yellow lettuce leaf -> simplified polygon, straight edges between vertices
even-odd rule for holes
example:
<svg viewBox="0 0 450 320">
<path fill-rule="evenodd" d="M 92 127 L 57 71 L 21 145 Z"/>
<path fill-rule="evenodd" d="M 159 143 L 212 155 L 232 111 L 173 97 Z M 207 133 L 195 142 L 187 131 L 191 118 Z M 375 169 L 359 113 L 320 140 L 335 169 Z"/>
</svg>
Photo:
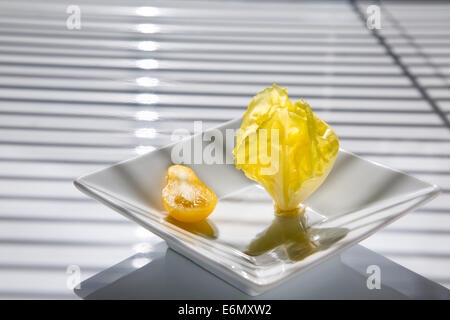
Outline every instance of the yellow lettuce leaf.
<svg viewBox="0 0 450 320">
<path fill-rule="evenodd" d="M 292 104 L 287 93 L 287 89 L 283 89 L 274 84 L 271 88 L 267 88 L 256 95 L 250 103 L 243 117 L 242 125 L 237 134 L 234 152 L 236 168 L 243 170 L 247 177 L 260 183 L 270 194 L 274 200 L 277 213 L 295 211 L 304 200 L 321 185 L 333 167 L 339 148 L 338 137 L 332 128 L 313 113 L 309 105 L 302 99 Z"/>
</svg>

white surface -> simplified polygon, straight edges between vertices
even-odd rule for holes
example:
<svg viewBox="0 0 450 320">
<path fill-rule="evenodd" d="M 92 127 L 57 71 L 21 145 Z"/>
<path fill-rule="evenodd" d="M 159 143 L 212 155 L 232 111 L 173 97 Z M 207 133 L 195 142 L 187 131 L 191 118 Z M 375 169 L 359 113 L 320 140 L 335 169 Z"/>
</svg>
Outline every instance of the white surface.
<svg viewBox="0 0 450 320">
<path fill-rule="evenodd" d="M 246 3 L 232 2 L 241 10 L 225 11 L 226 3 L 197 1 L 129 2 L 77 1 L 82 11 L 82 30 L 66 30 L 66 7 L 73 2 L 1 1 L 0 6 L 0 56 L 8 60 L 0 64 L 0 219 L 5 227 L 0 235 L 0 298 L 74 298 L 73 294 L 66 286 L 68 264 L 80 265 L 83 279 L 143 249 L 138 243 L 159 240 L 83 196 L 71 186 L 71 180 L 79 175 L 137 154 L 135 148 L 141 146 L 162 146 L 168 141 L 167 133 L 174 127 L 192 128 L 192 120 L 199 116 L 211 126 L 239 115 L 257 90 L 276 82 L 306 99 L 337 130 L 344 148 L 443 186 L 444 193 L 424 208 L 401 219 L 385 230 L 363 242 L 366 246 L 423 275 L 450 287 L 450 226 L 447 218 L 450 213 L 449 177 L 450 132 L 428 103 L 419 96 L 407 77 L 400 74 L 393 61 L 368 31 L 347 2 L 305 4 Z M 403 61 L 417 73 L 419 84 L 440 87 L 427 90 L 448 89 L 448 70 L 439 64 L 448 63 L 449 20 L 445 18 L 450 6 L 446 4 L 435 5 L 427 4 L 389 4 L 386 8 L 426 54 L 407 44 L 395 44 Z M 134 45 L 140 41 L 162 41 L 166 35 L 170 43 L 179 42 L 187 35 L 188 42 L 202 43 L 202 49 L 195 50 L 143 51 Z M 128 62 L 137 59 L 175 59 L 166 70 L 155 69 L 123 68 Z M 245 65 L 285 69 L 290 65 L 305 66 L 309 71 L 293 73 L 284 72 L 245 73 Z M 382 12 L 382 33 L 389 43 L 406 39 Z M 170 15 L 151 17 L 137 16 L 135 9 L 142 6 L 171 7 Z M 200 66 L 208 61 L 216 66 L 208 72 L 178 69 L 183 62 Z M 220 89 L 220 95 L 193 95 L 178 90 L 176 86 L 207 91 Z M 135 138 L 137 128 L 155 128 L 159 134 L 154 138 Z M 136 80 L 143 77 L 158 78 L 160 86 L 135 86 Z M 155 121 L 136 121 L 142 111 L 151 111 L 161 116 Z M 382 75 L 357 72 L 362 69 L 372 69 L 375 64 L 387 72 Z M 221 41 L 240 38 L 226 50 L 215 50 Z M 136 103 L 138 95 L 152 93 L 158 96 L 158 101 L 146 95 L 143 100 L 155 104 Z M 449 100 L 439 98 L 438 105 L 449 115 Z M 282 14 L 259 17 L 262 12 L 273 12 L 275 6 Z M 214 19 L 205 15 L 205 8 L 216 9 Z M 198 8 L 203 8 L 202 17 L 192 18 Z M 157 29 L 136 28 L 144 24 L 156 25 Z M 335 55 L 338 51 L 357 55 Z M 409 16 L 410 9 L 416 11 L 416 16 Z M 91 69 L 94 61 L 102 66 Z M 189 17 L 183 8 L 191 7 Z M 246 37 L 256 41 L 246 44 Z M 303 88 L 308 89 L 308 95 L 302 93 Z M 139 31 L 158 31 L 152 34 Z"/>
</svg>

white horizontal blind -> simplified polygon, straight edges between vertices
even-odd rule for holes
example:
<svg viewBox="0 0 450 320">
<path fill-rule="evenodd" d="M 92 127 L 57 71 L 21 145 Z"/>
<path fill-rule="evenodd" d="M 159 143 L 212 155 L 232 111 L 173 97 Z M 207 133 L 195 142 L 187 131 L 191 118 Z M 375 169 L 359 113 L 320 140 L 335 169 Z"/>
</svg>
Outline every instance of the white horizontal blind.
<svg viewBox="0 0 450 320">
<path fill-rule="evenodd" d="M 450 4 L 389 3 L 381 8 L 382 29 L 373 32 L 365 27 L 364 17 L 368 3 L 335 2 L 147 1 L 76 1 L 81 10 L 81 30 L 69 30 L 66 25 L 68 1 L 0 1 L 0 298 L 73 298 L 66 286 L 66 267 L 73 264 L 80 266 L 83 279 L 136 252 L 147 250 L 159 239 L 78 192 L 70 183 L 77 176 L 167 144 L 172 130 L 181 127 L 193 130 L 193 120 L 203 120 L 208 127 L 242 115 L 252 96 L 273 83 L 288 87 L 294 99 L 302 97 L 311 104 L 314 111 L 337 130 L 344 148 L 366 157 L 408 172 L 443 187 L 443 194 L 424 208 L 408 215 L 363 243 L 370 248 L 423 275 L 450 287 L 450 164 L 449 23 Z"/>
</svg>

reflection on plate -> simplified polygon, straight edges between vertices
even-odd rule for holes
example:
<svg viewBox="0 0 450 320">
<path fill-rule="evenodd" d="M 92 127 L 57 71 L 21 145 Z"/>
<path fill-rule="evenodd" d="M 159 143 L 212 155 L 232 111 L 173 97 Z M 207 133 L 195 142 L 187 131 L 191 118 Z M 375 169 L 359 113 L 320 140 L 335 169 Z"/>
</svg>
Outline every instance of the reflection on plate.
<svg viewBox="0 0 450 320">
<path fill-rule="evenodd" d="M 259 255 L 282 246 L 284 249 L 288 258 L 293 261 L 299 261 L 314 253 L 328 248 L 338 241 L 345 237 L 349 230 L 345 228 L 318 228 L 308 227 L 305 214 L 292 218 L 287 218 L 275 216 L 271 224 L 252 241 L 247 248 L 246 253 L 253 256 Z"/>
<path fill-rule="evenodd" d="M 198 222 L 191 223 L 187 223 L 179 221 L 169 216 L 166 219 L 166 221 L 172 224 L 193 234 L 205 237 L 205 238 L 216 239 L 218 234 L 218 230 L 214 223 L 208 219 L 203 220 Z"/>
</svg>

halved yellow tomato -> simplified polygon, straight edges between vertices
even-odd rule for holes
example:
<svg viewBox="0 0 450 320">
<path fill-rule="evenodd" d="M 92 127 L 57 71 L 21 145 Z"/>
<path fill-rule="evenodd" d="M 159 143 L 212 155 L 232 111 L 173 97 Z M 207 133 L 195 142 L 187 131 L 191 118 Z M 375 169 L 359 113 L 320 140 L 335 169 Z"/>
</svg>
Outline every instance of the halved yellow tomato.
<svg viewBox="0 0 450 320">
<path fill-rule="evenodd" d="M 191 223 L 200 221 L 206 219 L 213 211 L 217 203 L 217 197 L 213 191 L 200 181 L 192 169 L 182 165 L 173 165 L 168 168 L 167 183 L 162 192 L 162 197 L 163 203 L 170 216 L 179 221 Z"/>
</svg>

